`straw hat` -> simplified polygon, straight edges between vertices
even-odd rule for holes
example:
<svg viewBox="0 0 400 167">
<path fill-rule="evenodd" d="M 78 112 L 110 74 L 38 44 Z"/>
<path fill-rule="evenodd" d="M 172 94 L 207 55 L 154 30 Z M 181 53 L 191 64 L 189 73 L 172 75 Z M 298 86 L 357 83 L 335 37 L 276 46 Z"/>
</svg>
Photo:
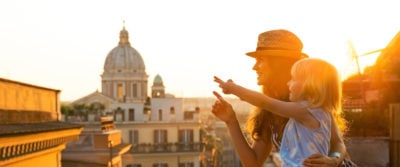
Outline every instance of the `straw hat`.
<svg viewBox="0 0 400 167">
<path fill-rule="evenodd" d="M 280 56 L 294 58 L 303 58 L 308 57 L 306 54 L 302 53 L 303 44 L 302 43 L 300 39 L 293 33 L 287 30 L 281 29 L 277 29 L 279 30 L 272 30 L 261 33 L 258 37 L 258 42 L 257 46 L 256 51 L 246 53 L 247 55 L 255 58 L 261 56 Z"/>
</svg>

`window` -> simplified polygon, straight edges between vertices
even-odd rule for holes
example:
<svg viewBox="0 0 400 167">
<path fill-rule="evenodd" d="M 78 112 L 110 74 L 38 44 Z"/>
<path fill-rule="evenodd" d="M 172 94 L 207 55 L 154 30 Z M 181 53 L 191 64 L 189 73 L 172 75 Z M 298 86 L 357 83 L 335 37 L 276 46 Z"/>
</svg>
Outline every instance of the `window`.
<svg viewBox="0 0 400 167">
<path fill-rule="evenodd" d="M 178 131 L 178 137 L 179 144 L 178 149 L 182 151 L 186 151 L 193 150 L 194 145 L 193 140 L 193 130 L 191 129 L 182 129 Z"/>
<path fill-rule="evenodd" d="M 156 129 L 158 130 L 154 130 L 154 151 L 161 152 L 166 151 L 167 149 L 167 130 L 161 129 Z"/>
<path fill-rule="evenodd" d="M 131 108 L 130 110 L 129 108 L 129 121 L 135 121 L 135 110 Z"/>
<path fill-rule="evenodd" d="M 162 109 L 159 109 L 158 112 L 158 117 L 159 119 L 157 120 L 162 121 Z"/>
<path fill-rule="evenodd" d="M 123 108 L 118 107 L 114 112 L 114 120 L 118 122 L 120 122 L 124 120 L 125 120 L 125 110 L 121 109 Z"/>
<path fill-rule="evenodd" d="M 137 92 L 138 88 L 138 86 L 135 82 L 132 86 L 132 96 L 134 97 L 138 97 L 138 90 Z"/>
<path fill-rule="evenodd" d="M 175 114 L 175 109 L 172 105 L 170 108 L 170 114 Z"/>
<path fill-rule="evenodd" d="M 186 162 L 182 163 L 179 163 L 179 167 L 194 167 L 194 163 L 192 162 Z"/>
<path fill-rule="evenodd" d="M 193 142 L 193 134 L 194 134 L 192 129 L 181 129 L 181 131 L 180 129 L 178 133 L 179 137 L 179 142 L 187 143 L 189 142 Z"/>
<path fill-rule="evenodd" d="M 194 116 L 193 118 L 193 112 L 189 111 L 185 111 L 184 114 L 184 120 L 193 120 Z"/>
<path fill-rule="evenodd" d="M 139 143 L 138 138 L 139 137 L 138 130 L 129 130 L 129 143 L 133 144 L 137 144 Z"/>
<path fill-rule="evenodd" d="M 163 129 L 158 129 L 154 130 L 154 143 L 156 144 L 163 143 L 167 143 L 167 130 Z"/>
<path fill-rule="evenodd" d="M 118 84 L 117 87 L 117 98 L 119 99 L 123 99 L 123 85 L 122 84 Z"/>
<path fill-rule="evenodd" d="M 153 164 L 153 167 L 168 167 L 168 164 L 166 163 L 156 163 L 158 164 Z"/>
</svg>

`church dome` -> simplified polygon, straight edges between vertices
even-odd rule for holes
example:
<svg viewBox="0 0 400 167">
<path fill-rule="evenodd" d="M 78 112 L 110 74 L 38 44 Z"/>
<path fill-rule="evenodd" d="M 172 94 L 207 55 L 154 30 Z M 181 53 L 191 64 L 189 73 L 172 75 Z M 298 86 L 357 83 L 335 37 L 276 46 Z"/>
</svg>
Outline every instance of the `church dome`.
<svg viewBox="0 0 400 167">
<path fill-rule="evenodd" d="M 126 31 L 124 26 L 123 28 L 124 29 L 120 31 L 120 38 L 119 45 L 111 50 L 108 54 L 104 65 L 104 71 L 107 72 L 135 72 L 133 73 L 140 72 L 138 73 L 146 71 L 145 70 L 145 65 L 143 60 L 141 56 L 137 50 L 130 45 L 129 40 L 129 35 L 127 29 Z"/>
<path fill-rule="evenodd" d="M 152 83 L 161 83 L 162 85 L 163 82 L 161 76 L 158 74 L 157 74 L 154 79 L 154 82 Z"/>
</svg>

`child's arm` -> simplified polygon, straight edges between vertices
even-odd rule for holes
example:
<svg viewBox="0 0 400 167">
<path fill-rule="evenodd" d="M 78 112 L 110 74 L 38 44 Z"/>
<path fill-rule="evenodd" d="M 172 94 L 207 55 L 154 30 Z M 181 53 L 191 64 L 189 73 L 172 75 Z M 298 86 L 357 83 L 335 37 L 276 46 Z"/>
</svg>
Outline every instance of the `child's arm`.
<svg viewBox="0 0 400 167">
<path fill-rule="evenodd" d="M 275 114 L 279 115 L 283 117 L 287 117 L 294 118 L 302 122 L 307 120 L 311 114 L 307 110 L 306 108 L 298 103 L 294 102 L 286 102 L 275 99 L 263 94 L 243 87 L 236 84 L 231 80 L 228 80 L 226 83 L 217 77 L 214 77 L 214 81 L 217 82 L 222 89 L 224 93 L 228 94 L 232 94 L 237 96 L 241 99 L 253 105 L 270 111 Z"/>
<path fill-rule="evenodd" d="M 332 117 L 331 128 L 331 143 L 330 152 L 339 152 L 340 154 L 340 155 L 337 159 L 333 157 L 333 158 L 337 160 L 338 164 L 343 161 L 346 154 L 347 153 L 345 143 L 344 143 L 342 134 L 335 120 Z"/>
</svg>

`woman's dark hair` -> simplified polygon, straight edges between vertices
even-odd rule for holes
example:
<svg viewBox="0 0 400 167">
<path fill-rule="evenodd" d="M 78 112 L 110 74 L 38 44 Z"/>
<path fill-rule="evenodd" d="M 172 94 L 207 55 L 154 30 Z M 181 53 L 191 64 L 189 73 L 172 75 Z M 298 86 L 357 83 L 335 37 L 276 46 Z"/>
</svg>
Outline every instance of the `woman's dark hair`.
<svg viewBox="0 0 400 167">
<path fill-rule="evenodd" d="M 289 101 L 289 90 L 287 84 L 291 78 L 291 66 L 299 59 L 291 59 L 291 58 L 275 56 L 275 57 L 272 56 L 263 61 L 267 61 L 269 70 L 264 72 L 267 77 L 268 84 L 262 86 L 262 92 L 267 95 L 271 97 L 285 101 Z M 256 140 L 260 139 L 264 136 L 271 137 L 274 145 L 276 149 L 279 149 L 283 133 L 284 128 L 288 120 L 287 118 L 283 118 L 268 111 L 260 108 L 255 108 L 249 116 L 246 124 L 246 128 L 251 136 L 252 140 Z"/>
</svg>

